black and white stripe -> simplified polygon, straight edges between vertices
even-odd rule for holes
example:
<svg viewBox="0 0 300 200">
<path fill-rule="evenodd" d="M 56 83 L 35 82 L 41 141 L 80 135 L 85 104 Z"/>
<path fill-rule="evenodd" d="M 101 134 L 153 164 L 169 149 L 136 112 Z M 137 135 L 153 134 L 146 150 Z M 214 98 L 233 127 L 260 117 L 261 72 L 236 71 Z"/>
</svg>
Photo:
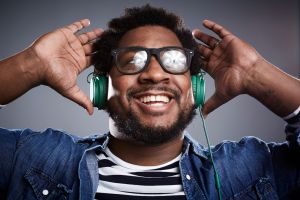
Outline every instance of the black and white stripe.
<svg viewBox="0 0 300 200">
<path fill-rule="evenodd" d="M 179 200 L 186 199 L 183 190 L 179 169 L 179 165 L 180 155 L 167 163 L 157 166 L 140 166 L 131 164 L 124 161 L 114 155 L 108 150 L 97 155 L 98 159 L 99 175 L 99 183 L 95 199 L 116 199 L 120 200 L 133 199 L 146 199 L 144 200 L 152 199 L 167 200 L 172 199 Z"/>
<path fill-rule="evenodd" d="M 289 124 L 286 125 L 285 130 L 287 136 L 287 140 L 289 141 L 293 141 L 297 140 L 298 134 L 295 134 L 296 130 L 300 128 L 300 105 L 294 112 L 282 118 Z"/>
<path fill-rule="evenodd" d="M 299 128 L 300 111 L 300 105 L 294 112 L 282 118 L 291 126 L 292 125 L 297 126 L 297 124 Z"/>
</svg>

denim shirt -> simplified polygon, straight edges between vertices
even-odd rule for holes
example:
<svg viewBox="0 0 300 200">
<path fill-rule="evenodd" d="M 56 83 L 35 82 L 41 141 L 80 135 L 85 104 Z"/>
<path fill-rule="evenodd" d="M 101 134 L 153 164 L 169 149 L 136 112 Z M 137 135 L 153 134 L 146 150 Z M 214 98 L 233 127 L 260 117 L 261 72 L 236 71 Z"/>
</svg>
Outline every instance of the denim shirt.
<svg viewBox="0 0 300 200">
<path fill-rule="evenodd" d="M 76 137 L 59 130 L 48 129 L 42 132 L 35 132 L 29 129 L 21 130 L 9 130 L 0 128 L 0 145 L 1 149 L 0 160 L 0 199 L 16 200 L 21 199 L 53 199 L 57 200 L 64 199 L 75 199 L 90 200 L 94 198 L 99 183 L 97 158 L 95 151 L 103 151 L 107 146 L 109 139 L 109 134 L 91 136 L 87 138 Z M 286 199 L 299 199 L 300 177 L 300 150 L 299 129 L 295 129 L 288 135 L 286 143 L 266 143 L 254 137 L 243 137 L 239 142 L 225 141 L 213 148 L 214 159 L 221 181 L 221 187 L 222 199 L 263 199 L 267 200 Z M 206 149 L 195 141 L 186 133 L 180 163 L 180 170 L 184 191 L 188 200 L 197 199 L 218 199 L 217 192 L 215 185 L 213 168 Z"/>
</svg>

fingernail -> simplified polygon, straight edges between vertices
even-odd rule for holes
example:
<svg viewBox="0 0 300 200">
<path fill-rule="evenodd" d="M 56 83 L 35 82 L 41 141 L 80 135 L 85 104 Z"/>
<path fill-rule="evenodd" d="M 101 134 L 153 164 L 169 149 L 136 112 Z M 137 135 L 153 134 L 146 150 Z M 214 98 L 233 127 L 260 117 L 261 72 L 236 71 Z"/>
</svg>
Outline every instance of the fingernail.
<svg viewBox="0 0 300 200">
<path fill-rule="evenodd" d="M 192 34 L 194 37 L 195 35 L 196 34 L 198 30 L 194 30 L 193 29 Z"/>
<path fill-rule="evenodd" d="M 89 116 L 90 114 L 91 116 L 91 114 L 88 109 L 85 109 Z"/>
<path fill-rule="evenodd" d="M 88 113 L 91 117 L 93 115 L 93 111 L 95 111 L 93 109 L 90 111 L 87 110 Z"/>
<path fill-rule="evenodd" d="M 97 35 L 101 35 L 103 31 L 103 29 L 97 28 L 96 30 L 95 28 L 95 32 Z"/>
</svg>

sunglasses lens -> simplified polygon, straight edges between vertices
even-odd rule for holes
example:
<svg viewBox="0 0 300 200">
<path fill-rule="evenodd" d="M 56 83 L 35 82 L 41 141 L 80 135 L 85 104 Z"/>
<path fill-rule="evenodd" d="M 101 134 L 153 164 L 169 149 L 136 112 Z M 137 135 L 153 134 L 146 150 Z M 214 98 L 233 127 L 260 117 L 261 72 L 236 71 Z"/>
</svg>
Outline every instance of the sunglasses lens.
<svg viewBox="0 0 300 200">
<path fill-rule="evenodd" d="M 181 49 L 170 49 L 161 52 L 160 57 L 163 66 L 168 72 L 175 73 L 181 73 L 186 71 L 188 67 L 187 62 L 187 58 L 185 52 Z"/>
<path fill-rule="evenodd" d="M 128 50 L 124 49 L 124 50 L 119 51 L 116 57 L 116 62 L 118 69 L 122 72 L 126 74 L 133 74 L 138 72 L 142 70 L 144 67 L 146 63 L 147 59 L 147 55 L 146 51 L 140 50 Z"/>
</svg>

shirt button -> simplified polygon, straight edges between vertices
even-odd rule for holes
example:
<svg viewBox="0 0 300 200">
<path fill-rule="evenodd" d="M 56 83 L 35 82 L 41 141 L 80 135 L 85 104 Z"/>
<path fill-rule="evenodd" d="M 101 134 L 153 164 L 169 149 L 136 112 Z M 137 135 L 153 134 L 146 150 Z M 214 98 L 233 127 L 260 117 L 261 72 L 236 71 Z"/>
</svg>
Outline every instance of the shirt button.
<svg viewBox="0 0 300 200">
<path fill-rule="evenodd" d="M 47 189 L 44 189 L 42 192 L 43 195 L 46 196 L 50 193 L 49 192 Z"/>
<path fill-rule="evenodd" d="M 186 178 L 189 180 L 191 180 L 190 174 L 189 176 L 187 173 Z"/>
</svg>

